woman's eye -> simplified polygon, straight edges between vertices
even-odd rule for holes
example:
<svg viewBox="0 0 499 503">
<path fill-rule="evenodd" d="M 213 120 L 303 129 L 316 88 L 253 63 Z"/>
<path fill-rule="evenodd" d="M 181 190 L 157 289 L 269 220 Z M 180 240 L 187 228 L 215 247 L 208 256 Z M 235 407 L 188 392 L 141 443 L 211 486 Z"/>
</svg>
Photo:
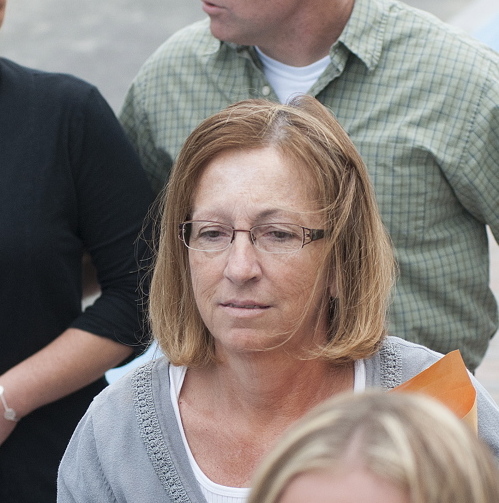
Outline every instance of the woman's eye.
<svg viewBox="0 0 499 503">
<path fill-rule="evenodd" d="M 292 239 L 294 236 L 288 232 L 279 230 L 277 230 L 270 233 L 269 232 L 270 237 L 272 237 L 279 240 L 283 240 Z"/>
<path fill-rule="evenodd" d="M 199 231 L 198 235 L 198 239 L 211 240 L 222 239 L 228 237 L 229 235 L 228 231 L 226 229 L 218 228 L 207 228 Z"/>
<path fill-rule="evenodd" d="M 262 238 L 277 241 L 290 241 L 298 239 L 301 239 L 297 232 L 292 229 L 288 228 L 270 227 L 263 230 Z"/>
</svg>

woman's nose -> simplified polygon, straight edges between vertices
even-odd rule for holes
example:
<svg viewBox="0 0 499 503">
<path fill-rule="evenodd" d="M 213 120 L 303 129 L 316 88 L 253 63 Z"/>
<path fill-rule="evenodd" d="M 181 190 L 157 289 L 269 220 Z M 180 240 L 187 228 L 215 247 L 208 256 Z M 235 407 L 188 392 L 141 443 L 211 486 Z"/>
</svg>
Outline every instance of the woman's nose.
<svg viewBox="0 0 499 503">
<path fill-rule="evenodd" d="M 260 259 L 259 252 L 253 244 L 249 232 L 236 231 L 233 240 L 228 250 L 227 257 L 227 261 L 225 269 L 225 276 L 235 283 L 242 284 L 248 281 L 253 281 L 259 279 L 262 273 L 260 265 Z"/>
</svg>

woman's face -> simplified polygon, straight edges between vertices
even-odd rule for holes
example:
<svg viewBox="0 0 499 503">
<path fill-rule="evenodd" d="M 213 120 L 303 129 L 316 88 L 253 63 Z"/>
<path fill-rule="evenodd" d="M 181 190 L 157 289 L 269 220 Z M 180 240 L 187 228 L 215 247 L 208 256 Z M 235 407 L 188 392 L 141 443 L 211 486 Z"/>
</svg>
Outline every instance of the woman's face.
<svg viewBox="0 0 499 503">
<path fill-rule="evenodd" d="M 195 299 L 203 321 L 214 338 L 217 354 L 238 353 L 273 348 L 285 341 L 284 347 L 309 348 L 314 341 L 324 342 L 327 315 L 318 307 L 328 288 L 324 282 L 314 290 L 324 246 L 324 240 L 315 241 L 293 253 L 274 254 L 261 251 L 252 244 L 248 232 L 237 232 L 234 240 L 228 249 L 216 252 L 203 252 L 189 249 L 189 262 Z M 271 223 L 292 223 L 311 228 L 322 228 L 310 182 L 299 166 L 295 166 L 272 147 L 246 151 L 232 150 L 223 153 L 210 162 L 203 173 L 193 199 L 192 220 L 216 221 L 240 229 L 248 230 L 255 225 Z M 314 331 L 318 319 L 320 330 Z M 286 340 L 295 329 L 292 340 Z"/>
<path fill-rule="evenodd" d="M 299 475 L 292 480 L 279 499 L 277 503 L 305 503 L 311 501 L 315 503 L 355 503 L 359 502 L 382 503 L 410 503 L 410 495 L 391 482 L 380 477 L 361 467 L 338 473 L 323 471 L 310 472 Z"/>
</svg>

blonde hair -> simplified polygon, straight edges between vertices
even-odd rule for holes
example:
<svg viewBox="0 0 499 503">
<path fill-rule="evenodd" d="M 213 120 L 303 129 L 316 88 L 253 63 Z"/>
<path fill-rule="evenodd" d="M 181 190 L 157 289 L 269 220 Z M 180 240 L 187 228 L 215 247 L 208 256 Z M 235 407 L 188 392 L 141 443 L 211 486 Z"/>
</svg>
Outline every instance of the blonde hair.
<svg viewBox="0 0 499 503">
<path fill-rule="evenodd" d="M 175 365 L 202 366 L 215 361 L 213 340 L 202 320 L 196 306 L 191 285 L 187 250 L 178 236 L 178 225 L 190 218 L 194 193 L 204 169 L 221 153 L 234 149 L 242 151 L 270 147 L 277 149 L 284 159 L 301 169 L 312 182 L 326 229 L 324 261 L 318 267 L 318 275 L 325 275 L 328 285 L 334 284 L 336 294 L 334 300 L 324 291 L 323 307 L 329 314 L 328 342 L 314 354 L 332 362 L 341 363 L 373 355 L 385 334 L 385 318 L 390 289 L 393 283 L 394 262 L 390 243 L 379 216 L 372 187 L 363 161 L 348 136 L 328 110 L 312 97 L 302 96 L 285 105 L 262 100 L 246 100 L 230 106 L 203 121 L 189 136 L 180 152 L 162 199 L 163 208 L 150 295 L 150 318 L 153 333 L 164 353 Z"/>
<path fill-rule="evenodd" d="M 357 465 L 390 482 L 409 494 L 411 503 L 499 503 L 499 471 L 491 453 L 471 429 L 442 404 L 426 396 L 407 393 L 389 393 L 378 391 L 370 391 L 363 394 L 343 394 L 326 401 L 307 415 L 291 430 L 282 439 L 257 470 L 248 503 L 277 503 L 289 483 L 298 475 L 318 470 L 334 473 Z"/>
</svg>

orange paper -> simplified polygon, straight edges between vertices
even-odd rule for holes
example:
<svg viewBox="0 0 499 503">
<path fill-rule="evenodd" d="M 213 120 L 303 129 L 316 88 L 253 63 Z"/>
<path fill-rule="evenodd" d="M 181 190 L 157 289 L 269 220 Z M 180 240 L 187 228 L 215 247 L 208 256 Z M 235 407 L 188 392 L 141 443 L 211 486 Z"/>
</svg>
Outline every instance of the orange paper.
<svg viewBox="0 0 499 503">
<path fill-rule="evenodd" d="M 392 391 L 415 392 L 426 394 L 440 401 L 453 411 L 456 415 L 465 421 L 473 430 L 477 433 L 477 418 L 476 391 L 473 385 L 459 350 L 455 350 L 447 354 L 434 364 L 408 381 L 393 389 Z"/>
</svg>

